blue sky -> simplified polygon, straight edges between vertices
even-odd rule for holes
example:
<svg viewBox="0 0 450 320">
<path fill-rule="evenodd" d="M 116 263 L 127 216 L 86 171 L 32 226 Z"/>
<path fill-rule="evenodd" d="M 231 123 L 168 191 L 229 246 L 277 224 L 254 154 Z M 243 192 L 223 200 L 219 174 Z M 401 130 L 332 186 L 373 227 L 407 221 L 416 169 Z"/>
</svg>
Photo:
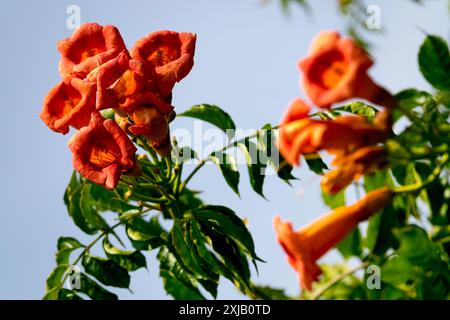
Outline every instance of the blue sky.
<svg viewBox="0 0 450 320">
<path fill-rule="evenodd" d="M 66 8 L 73 3 L 81 7 L 81 21 L 117 25 L 128 46 L 149 32 L 163 29 L 196 32 L 198 37 L 195 65 L 190 75 L 175 88 L 173 103 L 178 113 L 197 103 L 217 104 L 232 115 L 238 127 L 245 129 L 257 128 L 268 122 L 277 123 L 289 101 L 296 96 L 305 97 L 299 87 L 299 74 L 295 62 L 306 53 L 310 40 L 319 30 L 332 29 L 344 31 L 344 24 L 335 7 L 337 1 L 321 0 L 311 1 L 311 13 L 306 13 L 295 6 L 289 16 L 284 16 L 275 0 L 265 4 L 258 0 L 227 0 L 57 1 L 2 1 L 0 16 L 0 32 L 2 47 L 0 53 L 2 108 L 3 118 L 0 137 L 2 152 L 0 163 L 2 182 L 0 186 L 1 207 L 0 220 L 0 299 L 39 299 L 43 296 L 46 276 L 53 269 L 57 238 L 62 235 L 76 237 L 85 242 L 90 241 L 74 225 L 66 212 L 62 199 L 63 192 L 71 173 L 71 155 L 66 145 L 69 137 L 52 133 L 38 118 L 43 99 L 49 89 L 59 81 L 57 41 L 70 35 L 71 31 L 66 28 Z M 254 237 L 258 254 L 268 263 L 259 265 L 259 274 L 254 277 L 255 282 L 285 289 L 292 294 L 299 293 L 296 275 L 287 264 L 283 253 L 276 242 L 271 219 L 276 213 L 291 221 L 298 227 L 327 211 L 320 199 L 319 179 L 302 167 L 294 172 L 300 179 L 292 188 L 273 177 L 266 178 L 265 193 L 270 201 L 264 200 L 251 191 L 245 169 L 241 168 L 241 200 L 232 193 L 215 167 L 207 166 L 192 180 L 191 187 L 205 191 L 202 195 L 206 203 L 227 205 L 249 220 L 249 227 Z M 374 46 L 373 54 L 377 62 L 370 72 L 376 80 L 394 92 L 409 87 L 429 88 L 419 73 L 416 61 L 417 50 L 425 35 L 417 28 L 449 38 L 449 16 L 446 1 L 427 1 L 423 7 L 406 0 L 398 1 L 371 1 L 381 7 L 383 34 L 368 35 Z M 132 274 L 131 288 L 134 294 L 126 290 L 115 290 L 124 299 L 165 299 L 154 252 L 148 256 L 149 268 Z M 219 289 L 219 298 L 243 298 L 225 279 Z M 172 126 L 192 130 L 193 122 L 188 119 L 177 119 Z M 330 253 L 322 261 L 337 261 L 342 259 L 337 253 Z"/>
</svg>

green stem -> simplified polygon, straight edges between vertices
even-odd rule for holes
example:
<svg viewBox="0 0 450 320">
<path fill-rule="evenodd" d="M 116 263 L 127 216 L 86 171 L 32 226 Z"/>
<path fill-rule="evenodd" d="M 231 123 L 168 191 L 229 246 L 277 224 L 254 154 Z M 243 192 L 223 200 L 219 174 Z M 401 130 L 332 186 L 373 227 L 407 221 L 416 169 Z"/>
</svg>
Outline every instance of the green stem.
<svg viewBox="0 0 450 320">
<path fill-rule="evenodd" d="M 405 115 L 414 123 L 421 127 L 422 130 L 426 132 L 428 131 L 425 125 L 423 124 L 421 119 L 409 109 L 405 108 L 399 104 L 397 104 L 397 109 L 399 110 Z"/>
<path fill-rule="evenodd" d="M 180 190 L 183 190 L 186 186 L 188 183 L 201 168 L 206 164 L 206 160 L 201 160 L 194 169 L 188 176 L 182 184 Z"/>
<path fill-rule="evenodd" d="M 281 126 L 279 125 L 266 129 L 260 129 L 258 130 L 254 133 L 246 137 L 236 140 L 232 141 L 226 145 L 222 148 L 209 154 L 206 158 L 202 159 L 199 163 L 194 169 L 188 176 L 185 181 L 181 184 L 180 188 L 180 192 L 181 191 L 186 187 L 188 183 L 193 177 L 205 164 L 214 153 L 219 152 L 223 152 L 232 147 L 234 147 L 238 144 L 244 142 L 248 139 L 250 139 L 258 136 L 261 131 L 268 130 L 275 130 L 277 129 Z"/>
<path fill-rule="evenodd" d="M 347 277 L 359 270 L 365 268 L 369 265 L 369 262 L 365 262 L 361 264 L 352 269 L 349 270 L 339 275 L 327 283 L 322 287 L 315 292 L 311 297 L 311 300 L 318 300 L 325 292 L 338 283 Z"/>
<path fill-rule="evenodd" d="M 413 192 L 418 191 L 426 187 L 430 184 L 434 182 L 440 175 L 446 164 L 449 160 L 449 154 L 447 153 L 442 156 L 441 160 L 437 163 L 437 165 L 429 176 L 424 180 L 410 185 L 402 186 L 397 188 L 393 188 L 392 191 L 397 194 Z"/>
<path fill-rule="evenodd" d="M 139 186 L 139 187 L 155 189 L 163 196 L 167 198 L 167 199 L 171 201 L 175 201 L 176 200 L 174 196 L 168 193 L 164 188 L 159 185 L 151 183 L 141 183 L 137 185 Z"/>
<path fill-rule="evenodd" d="M 119 221 L 110 228 L 106 230 L 103 230 L 93 241 L 86 246 L 85 246 L 83 250 L 79 255 L 73 262 L 70 266 L 74 266 L 78 264 L 86 253 L 88 253 L 91 248 L 100 240 L 105 236 L 109 234 L 112 231 L 124 223 L 124 221 Z M 59 288 L 62 288 L 69 275 L 67 272 L 62 279 Z M 152 208 L 148 208 L 148 209 L 142 211 L 141 214 L 142 215 L 146 213 L 151 210 L 152 210 Z"/>
</svg>

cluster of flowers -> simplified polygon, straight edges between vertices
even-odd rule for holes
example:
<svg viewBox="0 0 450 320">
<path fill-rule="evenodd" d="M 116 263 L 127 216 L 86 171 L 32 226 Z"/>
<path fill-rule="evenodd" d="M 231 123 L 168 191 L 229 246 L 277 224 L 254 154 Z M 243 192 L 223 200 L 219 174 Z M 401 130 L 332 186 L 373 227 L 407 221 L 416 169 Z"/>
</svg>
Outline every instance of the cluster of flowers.
<svg viewBox="0 0 450 320">
<path fill-rule="evenodd" d="M 45 99 L 40 117 L 49 128 L 58 133 L 67 134 L 70 127 L 80 130 L 70 139 L 69 146 L 73 154 L 73 166 L 86 178 L 109 189 L 115 188 L 122 173 L 128 173 L 134 170 L 136 166 L 135 154 L 137 150 L 128 136 L 143 136 L 159 154 L 166 155 L 170 153 L 169 123 L 175 116 L 171 103 L 173 86 L 186 76 L 193 67 L 196 38 L 194 33 L 180 33 L 172 31 L 159 31 L 151 33 L 137 41 L 129 52 L 117 28 L 111 25 L 101 26 L 95 23 L 87 23 L 78 27 L 70 37 L 59 42 L 57 46 L 61 56 L 58 69 L 63 80 L 51 90 Z M 114 119 L 104 119 L 99 111 L 114 108 Z"/>
<path fill-rule="evenodd" d="M 313 103 L 320 108 L 330 109 L 334 103 L 354 98 L 364 99 L 383 108 L 376 116 L 373 122 L 369 122 L 365 117 L 354 115 L 342 115 L 333 119 L 323 120 L 309 118 L 311 107 L 299 98 L 293 99 L 282 121 L 278 141 L 278 148 L 289 163 L 299 166 L 299 156 L 324 150 L 335 156 L 332 165 L 336 168 L 324 175 L 321 182 L 323 191 L 333 195 L 364 175 L 381 168 L 387 164 L 387 157 L 381 144 L 388 138 L 392 131 L 391 114 L 396 103 L 394 97 L 385 89 L 374 82 L 367 73 L 373 62 L 365 50 L 352 39 L 341 37 L 337 32 L 322 32 L 313 40 L 307 57 L 299 62 L 299 68 L 304 72 L 303 85 L 306 93 Z M 301 286 L 307 290 L 312 290 L 312 282 L 317 280 L 321 272 L 316 261 L 329 250 L 334 247 L 357 226 L 359 222 L 365 220 L 391 202 L 393 194 L 387 187 L 369 193 L 352 205 L 337 208 L 294 233 L 291 222 L 283 222 L 279 217 L 275 217 L 274 222 L 278 240 L 288 256 L 288 262 L 298 272 Z"/>
</svg>

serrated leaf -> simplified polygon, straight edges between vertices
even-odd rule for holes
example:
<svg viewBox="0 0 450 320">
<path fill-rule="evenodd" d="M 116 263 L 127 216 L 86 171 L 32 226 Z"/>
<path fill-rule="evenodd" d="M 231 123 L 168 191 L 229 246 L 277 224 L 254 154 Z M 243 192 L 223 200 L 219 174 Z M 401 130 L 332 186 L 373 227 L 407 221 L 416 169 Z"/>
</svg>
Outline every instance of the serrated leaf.
<svg viewBox="0 0 450 320">
<path fill-rule="evenodd" d="M 215 206 L 209 205 L 202 208 L 191 211 L 193 215 L 200 220 L 212 226 L 216 229 L 221 231 L 225 235 L 233 239 L 239 246 L 243 250 L 254 259 L 259 259 L 256 254 L 252 237 L 242 220 L 230 209 L 222 206 Z"/>
<path fill-rule="evenodd" d="M 94 256 L 90 254 L 85 254 L 82 260 L 82 264 L 86 272 L 87 273 L 93 276 L 102 283 L 109 286 L 113 286 L 123 288 L 128 288 L 130 283 L 130 277 L 127 270 L 122 267 L 117 263 L 111 260 L 106 259 Z"/>
<path fill-rule="evenodd" d="M 242 150 L 247 164 L 248 172 L 251 186 L 253 190 L 264 198 L 263 191 L 263 185 L 265 177 L 265 173 L 266 165 L 260 162 L 258 153 L 260 152 L 256 144 L 252 142 L 247 139 L 246 138 L 244 143 L 238 143 L 238 147 Z"/>
<path fill-rule="evenodd" d="M 210 252 L 206 246 L 207 242 L 206 238 L 201 231 L 201 227 L 197 221 L 191 218 L 188 223 L 189 233 L 194 249 L 197 253 L 200 258 L 206 263 L 210 271 L 218 275 L 220 275 L 224 265 L 220 263 L 214 254 Z"/>
<path fill-rule="evenodd" d="M 240 176 L 236 162 L 235 158 L 228 154 L 221 152 L 214 152 L 210 157 L 213 162 L 218 165 L 224 178 L 226 182 L 233 191 L 239 196 L 239 188 L 238 190 Z"/>
<path fill-rule="evenodd" d="M 158 253 L 157 258 L 160 262 L 160 275 L 163 280 L 166 292 L 176 299 L 185 300 L 203 300 L 204 298 L 198 289 L 196 280 L 184 271 L 177 261 L 176 257 L 172 254 L 166 246 L 162 246 Z"/>
<path fill-rule="evenodd" d="M 80 184 L 78 180 L 77 172 L 74 170 L 72 173 L 71 178 L 67 187 L 64 194 L 64 202 L 70 214 L 70 207 L 71 197 L 74 191 L 78 188 Z"/>
<path fill-rule="evenodd" d="M 275 131 L 270 124 L 266 124 L 261 128 L 260 132 L 257 137 L 258 139 L 258 147 L 262 150 L 264 150 L 263 153 L 265 155 L 265 159 L 263 159 L 262 163 L 269 165 L 276 171 L 278 177 L 290 185 L 290 180 L 296 180 L 297 178 L 292 175 L 293 168 L 284 158 L 281 154 L 276 146 L 275 141 Z"/>
<path fill-rule="evenodd" d="M 86 221 L 88 225 L 90 225 L 94 228 L 98 230 L 107 228 L 108 226 L 105 220 L 100 216 L 98 212 L 95 208 L 95 201 L 91 194 L 92 184 L 86 184 L 81 188 L 80 201 L 80 206 L 82 214 Z"/>
<path fill-rule="evenodd" d="M 420 48 L 418 58 L 420 70 L 428 82 L 434 87 L 439 90 L 450 90 L 450 53 L 446 41 L 440 37 L 433 35 L 428 35 Z"/>
<path fill-rule="evenodd" d="M 194 118 L 210 123 L 214 125 L 225 132 L 230 139 L 234 136 L 236 127 L 230 115 L 217 106 L 216 105 L 203 104 L 199 105 L 194 105 L 188 110 L 178 115 L 178 116 L 182 116 Z"/>
<path fill-rule="evenodd" d="M 99 230 L 96 226 L 91 225 L 83 214 L 81 207 L 81 193 L 83 186 L 82 184 L 71 194 L 70 199 L 69 208 L 69 212 L 75 224 L 84 232 L 90 235 L 94 234 Z"/>
<path fill-rule="evenodd" d="M 147 266 L 145 256 L 141 252 L 137 251 L 122 250 L 112 245 L 106 236 L 103 241 L 103 248 L 108 257 L 109 258 L 128 271 L 134 271 L 140 268 L 146 268 Z"/>
<path fill-rule="evenodd" d="M 194 255 L 195 249 L 189 246 L 186 239 L 189 235 L 186 230 L 185 221 L 181 221 L 180 219 L 175 219 L 170 235 L 171 241 L 176 253 L 176 256 L 180 257 L 181 262 L 185 270 L 190 273 L 194 276 L 199 279 L 209 279 L 210 277 L 202 268 L 196 255 Z"/>
<path fill-rule="evenodd" d="M 148 221 L 147 221 L 140 217 L 133 219 L 127 223 L 126 232 L 133 245 L 133 247 L 139 250 L 147 250 L 156 248 L 164 244 L 167 238 L 167 233 L 161 226 L 158 221 L 158 217 L 153 217 Z"/>
<path fill-rule="evenodd" d="M 80 288 L 74 288 L 73 290 L 76 292 L 81 292 L 85 294 L 94 300 L 116 300 L 118 299 L 117 295 L 110 292 L 93 280 L 91 279 L 82 272 L 80 275 Z"/>
</svg>

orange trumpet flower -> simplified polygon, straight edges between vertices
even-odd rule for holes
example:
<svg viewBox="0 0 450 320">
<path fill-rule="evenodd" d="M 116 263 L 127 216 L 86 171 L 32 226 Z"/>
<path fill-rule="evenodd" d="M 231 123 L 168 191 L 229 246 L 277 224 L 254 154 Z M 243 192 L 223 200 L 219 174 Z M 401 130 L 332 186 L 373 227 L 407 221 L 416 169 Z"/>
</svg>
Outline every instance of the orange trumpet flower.
<svg viewBox="0 0 450 320">
<path fill-rule="evenodd" d="M 50 90 L 44 101 L 43 109 L 39 116 L 47 126 L 52 130 L 63 134 L 67 134 L 69 130 L 69 126 L 79 129 L 89 123 L 91 114 L 95 109 L 95 84 L 85 82 L 81 79 L 73 78 L 69 84 L 62 82 Z"/>
<path fill-rule="evenodd" d="M 323 191 L 329 194 L 334 194 L 345 188 L 351 183 L 358 180 L 362 176 L 367 173 L 371 173 L 383 167 L 387 164 L 387 155 L 383 148 L 379 146 L 368 146 L 360 149 L 348 155 L 339 155 L 334 159 L 332 164 L 338 167 L 338 168 L 325 174 L 321 180 L 321 184 Z"/>
<path fill-rule="evenodd" d="M 389 133 L 385 128 L 369 122 L 364 118 L 359 116 L 340 116 L 332 120 L 319 120 L 308 118 L 308 114 L 310 109 L 303 101 L 297 98 L 292 101 L 281 123 L 281 127 L 279 132 L 278 145 L 279 150 L 288 162 L 294 165 L 299 165 L 299 156 L 303 154 L 314 153 L 324 149 L 333 152 L 338 151 L 347 154 L 361 147 L 378 143 L 386 139 Z"/>
<path fill-rule="evenodd" d="M 392 107 L 395 105 L 395 100 L 387 90 L 377 84 L 368 76 L 367 71 L 374 64 L 366 51 L 362 48 L 351 38 L 343 38 L 336 32 L 331 31 L 329 32 L 321 32 L 313 41 L 310 48 L 308 57 L 299 61 L 299 67 L 304 73 L 303 85 L 307 95 L 318 106 L 322 108 L 330 108 L 333 103 L 340 102 L 352 98 L 361 98 L 369 101 L 381 106 Z"/>
<path fill-rule="evenodd" d="M 125 173 L 134 169 L 136 165 L 135 156 L 136 148 L 125 132 L 119 126 L 114 120 L 102 118 L 99 113 L 93 113 L 89 125 L 80 129 L 71 139 L 68 144 L 73 154 L 73 164 L 75 169 L 86 178 L 97 184 L 102 185 L 109 189 L 114 189 L 119 181 L 121 173 Z"/>
<path fill-rule="evenodd" d="M 126 49 L 124 42 L 117 28 L 111 25 L 101 26 L 96 23 L 85 23 L 78 27 L 69 38 L 58 42 L 57 47 L 61 54 L 61 59 L 59 63 L 59 70 L 61 75 L 67 83 L 71 78 L 75 77 L 83 79 L 93 70 L 99 66 L 116 57 L 121 52 Z"/>
<path fill-rule="evenodd" d="M 340 207 L 319 218 L 295 232 L 290 222 L 283 222 L 279 216 L 274 217 L 274 225 L 279 243 L 283 248 L 287 255 L 288 262 L 298 273 L 300 284 L 303 289 L 310 291 L 312 288 L 312 282 L 316 281 L 321 272 L 320 268 L 317 264 L 317 260 L 334 247 L 347 236 L 350 232 L 356 228 L 359 222 L 367 219 L 392 201 L 393 194 L 387 187 L 372 191 L 352 205 Z"/>
<path fill-rule="evenodd" d="M 193 66 L 194 62 L 194 56 L 196 40 L 196 35 L 192 33 L 169 31 L 159 31 L 151 33 L 136 42 L 131 51 L 132 58 L 143 62 L 146 67 L 148 72 L 152 73 L 156 73 L 158 80 L 158 84 L 164 95 L 170 95 L 174 85 L 185 77 L 189 73 Z"/>
</svg>

